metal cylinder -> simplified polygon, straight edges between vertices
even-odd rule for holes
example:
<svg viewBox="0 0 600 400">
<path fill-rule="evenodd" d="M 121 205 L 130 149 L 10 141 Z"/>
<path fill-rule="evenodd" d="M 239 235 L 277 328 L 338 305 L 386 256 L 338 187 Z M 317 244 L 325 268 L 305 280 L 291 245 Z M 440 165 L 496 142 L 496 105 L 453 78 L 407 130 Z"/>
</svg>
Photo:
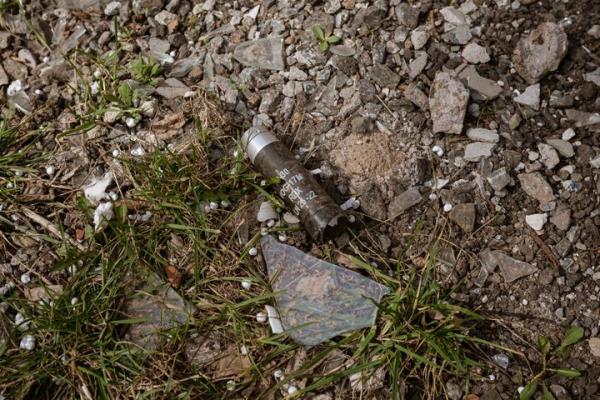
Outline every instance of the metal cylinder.
<svg viewBox="0 0 600 400">
<path fill-rule="evenodd" d="M 241 144 L 255 167 L 266 177 L 276 177 L 280 179 L 278 190 L 279 195 L 291 209 L 292 213 L 298 216 L 308 233 L 314 240 L 321 241 L 327 240 L 339 235 L 348 224 L 348 220 L 344 212 L 325 191 L 314 178 L 293 156 L 284 144 L 280 141 L 270 132 L 264 128 L 252 127 L 244 133 L 241 139 Z"/>
</svg>

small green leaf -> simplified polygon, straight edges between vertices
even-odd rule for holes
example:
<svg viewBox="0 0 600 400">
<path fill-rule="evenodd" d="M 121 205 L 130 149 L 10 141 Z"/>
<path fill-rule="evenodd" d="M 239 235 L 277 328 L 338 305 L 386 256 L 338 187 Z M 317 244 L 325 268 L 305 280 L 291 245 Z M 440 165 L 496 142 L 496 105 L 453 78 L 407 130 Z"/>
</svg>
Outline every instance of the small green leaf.
<svg viewBox="0 0 600 400">
<path fill-rule="evenodd" d="M 581 376 L 582 374 L 581 372 L 575 369 L 552 369 L 548 368 L 548 370 L 554 372 L 559 375 L 566 378 L 576 378 Z"/>
<path fill-rule="evenodd" d="M 529 383 L 521 392 L 519 398 L 521 400 L 529 400 L 533 397 L 537 390 L 537 386 L 539 386 L 535 383 Z"/>
<path fill-rule="evenodd" d="M 314 25 L 312 28 L 312 30 L 314 34 L 319 41 L 325 41 L 325 38 L 324 33 L 322 29 L 319 25 Z"/>
<path fill-rule="evenodd" d="M 584 335 L 584 328 L 577 326 L 572 326 L 566 331 L 560 346 L 561 348 L 565 348 L 580 341 Z"/>
<path fill-rule="evenodd" d="M 541 400 L 555 400 L 555 398 L 545 385 L 544 384 L 543 389 Z"/>
<path fill-rule="evenodd" d="M 127 222 L 127 217 L 128 209 L 127 205 L 123 204 L 122 204 L 115 208 L 117 219 L 120 223 L 123 223 Z"/>
<path fill-rule="evenodd" d="M 326 42 L 328 41 L 321 41 L 319 45 L 320 45 L 320 47 L 321 51 L 326 52 L 329 46 L 330 45 Z"/>
<path fill-rule="evenodd" d="M 540 350 L 543 354 L 547 354 L 550 350 L 550 347 L 551 345 L 547 338 L 541 335 L 541 336 L 538 337 L 538 346 Z"/>
<path fill-rule="evenodd" d="M 331 44 L 335 44 L 340 42 L 341 40 L 341 38 L 335 35 L 330 35 L 332 36 L 327 37 L 326 41 Z"/>
</svg>

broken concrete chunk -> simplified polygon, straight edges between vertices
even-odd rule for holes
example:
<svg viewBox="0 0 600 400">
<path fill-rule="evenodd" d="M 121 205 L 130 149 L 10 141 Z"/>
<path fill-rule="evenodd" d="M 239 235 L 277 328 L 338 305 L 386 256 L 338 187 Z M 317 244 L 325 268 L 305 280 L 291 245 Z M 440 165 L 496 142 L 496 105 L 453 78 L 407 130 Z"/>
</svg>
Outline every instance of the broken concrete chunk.
<svg viewBox="0 0 600 400">
<path fill-rule="evenodd" d="M 486 48 L 481 46 L 476 43 L 470 43 L 466 46 L 465 46 L 462 52 L 462 57 L 468 62 L 474 64 L 486 63 L 490 61 L 490 57 L 487 52 Z"/>
<path fill-rule="evenodd" d="M 469 233 L 473 232 L 475 224 L 476 218 L 476 209 L 474 203 L 465 203 L 463 204 L 459 204 L 454 206 L 448 215 L 449 219 L 457 224 L 464 232 Z"/>
<path fill-rule="evenodd" d="M 558 165 L 560 161 L 558 154 L 555 149 L 551 146 L 547 144 L 542 143 L 538 143 L 537 147 L 540 154 L 540 160 L 548 169 L 552 169 Z"/>
<path fill-rule="evenodd" d="M 510 176 L 507 172 L 505 167 L 502 167 L 491 174 L 487 179 L 490 184 L 495 191 L 500 191 L 504 189 L 508 185 L 512 182 Z"/>
<path fill-rule="evenodd" d="M 293 340 L 307 346 L 313 346 L 342 333 L 370 326 L 374 323 L 377 312 L 377 305 L 383 296 L 389 292 L 388 288 L 347 269 L 322 261 L 291 246 L 280 243 L 268 234 L 261 239 L 262 250 L 277 303 L 283 328 Z"/>
<path fill-rule="evenodd" d="M 429 105 L 433 122 L 433 133 L 440 132 L 460 134 L 462 132 L 463 124 L 468 102 L 469 92 L 462 83 L 445 72 L 438 72 L 435 77 L 430 94 Z"/>
<path fill-rule="evenodd" d="M 548 220 L 548 217 L 546 213 L 540 213 L 538 214 L 534 214 L 526 215 L 525 219 L 527 224 L 528 225 L 533 229 L 536 231 L 541 231 Z"/>
<path fill-rule="evenodd" d="M 493 130 L 482 128 L 471 128 L 467 130 L 467 135 L 471 140 L 483 142 L 496 143 L 499 141 L 499 135 L 497 134 L 497 130 Z"/>
<path fill-rule="evenodd" d="M 451 6 L 448 6 L 441 9 L 440 13 L 443 17 L 445 21 L 453 25 L 459 26 L 462 25 L 469 25 L 467 18 L 464 13 Z"/>
<path fill-rule="evenodd" d="M 400 80 L 400 76 L 394 72 L 389 68 L 385 65 L 381 64 L 376 64 L 369 70 L 370 78 L 381 87 L 394 88 L 397 86 Z"/>
<path fill-rule="evenodd" d="M 414 83 L 410 83 L 404 90 L 404 96 L 422 110 L 425 111 L 429 111 L 429 99 L 425 93 Z"/>
<path fill-rule="evenodd" d="M 429 100 L 426 94 L 422 91 L 419 88 L 415 83 L 411 83 L 405 88 L 404 92 L 404 96 L 410 101 L 419 107 L 422 111 L 429 111 Z"/>
<path fill-rule="evenodd" d="M 477 162 L 484 158 L 488 158 L 492 155 L 492 151 L 495 146 L 495 143 L 483 142 L 473 142 L 475 143 L 470 143 L 465 147 L 464 160 L 472 162 Z"/>
<path fill-rule="evenodd" d="M 264 222 L 269 220 L 276 219 L 278 218 L 278 214 L 272 206 L 270 202 L 266 201 L 261 203 L 258 213 L 256 217 L 258 222 Z"/>
<path fill-rule="evenodd" d="M 424 47 L 428 40 L 429 40 L 430 34 L 425 26 L 421 26 L 411 31 L 411 41 L 415 50 L 419 50 Z"/>
<path fill-rule="evenodd" d="M 527 87 L 523 93 L 515 97 L 513 100 L 517 103 L 525 105 L 535 110 L 539 110 L 540 104 L 540 84 L 535 84 Z"/>
<path fill-rule="evenodd" d="M 550 22 L 546 22 L 541 24 L 526 37 L 519 41 L 513 53 L 513 62 L 516 69 L 520 76 L 524 78 L 528 83 L 533 84 L 537 82 L 547 73 L 556 70 L 567 51 L 568 43 L 566 34 L 561 26 Z"/>
<path fill-rule="evenodd" d="M 157 350 L 161 341 L 161 331 L 185 324 L 189 320 L 195 308 L 179 295 L 169 284 L 161 282 L 157 276 L 152 275 L 147 278 L 147 282 L 128 299 L 125 309 L 128 318 L 135 319 L 144 319 L 144 322 L 132 324 L 130 328 L 131 341 L 147 350 Z"/>
<path fill-rule="evenodd" d="M 465 82 L 468 88 L 480 95 L 485 99 L 492 99 L 498 96 L 502 92 L 502 88 L 494 81 L 483 77 L 478 74 L 475 66 L 470 65 L 462 70 L 459 74 L 459 79 Z"/>
<path fill-rule="evenodd" d="M 500 272 L 506 282 L 509 283 L 537 272 L 537 268 L 525 262 L 517 260 L 500 251 L 491 251 L 491 257 L 495 263 L 499 266 Z"/>
<path fill-rule="evenodd" d="M 593 125 L 600 124 L 600 113 L 590 113 L 577 110 L 573 109 L 567 109 L 566 112 L 567 118 L 572 121 L 575 121 L 575 127 L 584 127 Z"/>
<path fill-rule="evenodd" d="M 417 204 L 422 200 L 422 197 L 418 189 L 419 188 L 412 188 L 405 191 L 399 195 L 395 197 L 389 205 L 388 210 L 388 218 L 392 219 L 395 218 L 405 211 Z"/>
<path fill-rule="evenodd" d="M 469 42 L 472 38 L 472 34 L 470 28 L 466 25 L 461 25 L 447 32 L 442 35 L 442 39 L 446 42 L 452 44 L 463 45 Z"/>
<path fill-rule="evenodd" d="M 284 61 L 283 38 L 279 37 L 267 37 L 269 38 L 257 39 L 248 41 L 238 44 L 234 50 L 233 57 L 242 64 L 246 66 L 264 69 L 275 70 L 283 70 L 285 67 Z"/>
<path fill-rule="evenodd" d="M 518 175 L 518 178 L 524 191 L 531 197 L 539 201 L 540 203 L 545 204 L 554 200 L 555 198 L 552 188 L 543 176 L 538 172 L 531 173 L 527 173 Z"/>
<path fill-rule="evenodd" d="M 403 25 L 409 28 L 413 29 L 417 27 L 418 23 L 419 13 L 419 9 L 413 7 L 406 3 L 402 3 L 396 7 L 395 11 L 398 22 Z"/>
</svg>

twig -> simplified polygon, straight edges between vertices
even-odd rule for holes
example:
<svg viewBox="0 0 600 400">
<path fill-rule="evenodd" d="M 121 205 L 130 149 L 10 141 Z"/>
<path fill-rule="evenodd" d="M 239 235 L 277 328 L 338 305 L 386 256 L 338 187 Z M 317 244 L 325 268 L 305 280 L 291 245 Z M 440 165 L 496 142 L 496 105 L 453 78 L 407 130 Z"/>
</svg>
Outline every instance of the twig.
<svg viewBox="0 0 600 400">
<path fill-rule="evenodd" d="M 540 239 L 533 229 L 529 228 L 530 235 L 538 245 L 544 253 L 548 259 L 554 267 L 559 268 L 560 266 L 560 261 L 556 255 L 541 238 Z"/>
<path fill-rule="evenodd" d="M 32 210 L 24 207 L 21 208 L 24 215 L 36 223 L 40 225 L 54 236 L 60 239 L 65 239 L 72 245 L 76 247 L 80 250 L 85 250 L 85 247 L 66 234 L 61 232 L 56 226 L 46 219 Z"/>
</svg>

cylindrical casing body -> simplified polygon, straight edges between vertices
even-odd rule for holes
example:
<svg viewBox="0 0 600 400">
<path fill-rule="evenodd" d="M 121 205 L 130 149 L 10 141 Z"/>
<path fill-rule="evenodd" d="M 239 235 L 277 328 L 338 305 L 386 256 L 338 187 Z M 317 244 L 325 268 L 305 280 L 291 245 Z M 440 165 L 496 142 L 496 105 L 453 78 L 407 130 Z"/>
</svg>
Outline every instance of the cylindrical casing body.
<svg viewBox="0 0 600 400">
<path fill-rule="evenodd" d="M 279 195 L 301 221 L 311 237 L 315 240 L 320 241 L 329 239 L 340 233 L 348 223 L 345 213 L 322 188 L 312 175 L 296 160 L 284 144 L 266 129 L 254 127 L 244 133 L 241 140 L 242 145 L 254 166 L 266 177 L 278 177 L 281 181 L 277 191 Z"/>
</svg>

